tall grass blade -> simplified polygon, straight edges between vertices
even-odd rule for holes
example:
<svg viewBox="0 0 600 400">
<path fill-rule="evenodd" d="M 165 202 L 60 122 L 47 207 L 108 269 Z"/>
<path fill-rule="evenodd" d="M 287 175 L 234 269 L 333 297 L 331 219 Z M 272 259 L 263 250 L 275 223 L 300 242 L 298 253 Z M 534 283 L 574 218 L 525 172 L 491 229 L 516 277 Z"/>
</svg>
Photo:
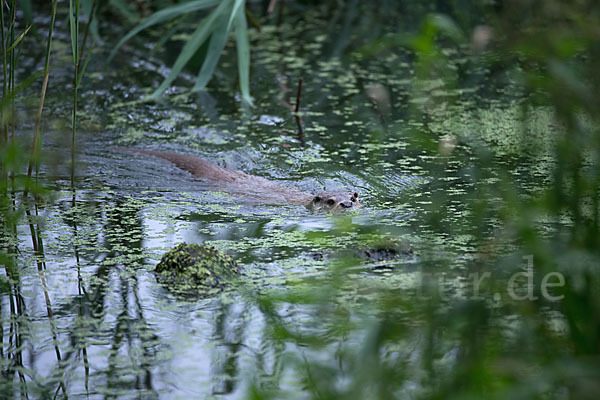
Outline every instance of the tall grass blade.
<svg viewBox="0 0 600 400">
<path fill-rule="evenodd" d="M 75 21 L 74 14 L 74 9 L 73 4 L 74 0 L 69 0 L 69 14 L 70 32 L 72 49 L 73 59 L 73 63 L 76 64 L 78 59 L 78 45 L 77 41 L 78 37 L 78 27 Z M 77 3 L 75 8 L 79 8 Z M 78 3 L 78 0 L 74 1 Z"/>
<path fill-rule="evenodd" d="M 226 23 L 228 15 L 224 12 L 215 22 L 216 29 L 212 33 L 204 62 L 197 78 L 196 84 L 192 90 L 195 91 L 203 90 L 209 81 L 219 60 L 231 32 L 230 28 Z"/>
<path fill-rule="evenodd" d="M 79 67 L 80 58 L 79 55 L 79 0 L 75 0 L 75 8 L 73 14 L 73 0 L 70 0 L 70 15 L 69 15 L 71 23 L 71 39 L 72 43 L 74 60 L 73 61 L 74 66 L 73 93 L 72 125 L 71 156 L 71 185 L 73 189 L 75 185 L 75 155 L 76 133 L 77 119 L 78 97 Z"/>
<path fill-rule="evenodd" d="M 248 105 L 253 106 L 253 103 L 250 95 L 249 82 L 250 60 L 250 48 L 248 36 L 248 32 L 244 9 L 242 8 L 237 10 L 235 18 L 235 29 L 236 43 L 238 58 L 238 69 L 241 93 L 243 99 Z"/>
<path fill-rule="evenodd" d="M 80 72 L 78 75 L 77 86 L 78 88 L 80 85 L 80 83 L 89 62 L 91 58 L 93 51 L 95 47 L 95 42 L 93 42 L 89 50 L 81 67 Z"/>
<path fill-rule="evenodd" d="M 31 26 L 28 26 L 25 30 L 25 31 L 20 34 L 12 45 L 8 48 L 8 52 L 12 51 L 21 41 L 29 31 L 31 28 Z"/>
<path fill-rule="evenodd" d="M 227 29 L 230 30 L 235 17 L 237 14 L 238 10 L 240 10 L 240 8 L 244 10 L 245 8 L 245 0 L 233 0 L 235 1 L 232 12 L 231 12 L 229 20 L 227 25 Z"/>
<path fill-rule="evenodd" d="M 109 61 L 113 58 L 117 51 L 123 44 L 141 31 L 149 27 L 167 20 L 169 20 L 184 14 L 216 6 L 224 3 L 217 0 L 198 0 L 171 7 L 162 10 L 155 13 L 149 17 L 140 24 L 127 33 L 117 44 L 110 54 L 108 59 Z"/>
<path fill-rule="evenodd" d="M 175 62 L 169 74 L 161 84 L 150 97 L 150 99 L 155 99 L 166 90 L 169 85 L 176 77 L 196 52 L 206 40 L 214 29 L 215 20 L 227 9 L 228 2 L 224 1 L 201 22 L 199 26 L 186 43 Z"/>
<path fill-rule="evenodd" d="M 7 75 L 8 61 L 7 63 L 8 53 L 6 50 L 5 25 L 4 8 L 4 4 L 0 2 L 0 27 L 1 43 L 2 57 L 3 71 L 2 94 L 2 103 L 6 102 L 8 95 L 8 82 Z M 4 142 L 8 142 L 8 116 L 4 104 L 0 109 L 0 130 L 1 128 L 0 139 Z M 5 170 L 1 168 L 3 184 L 6 179 Z"/>
<path fill-rule="evenodd" d="M 4 4 L 0 3 L 0 27 L 1 33 L 0 31 L 1 37 L 1 47 L 3 63 L 3 99 L 7 95 L 7 91 L 8 87 L 7 86 L 8 82 L 7 77 L 7 59 L 8 51 L 6 51 L 5 27 L 4 14 Z M 4 112 L 1 108 L 0 112 Z"/>
<path fill-rule="evenodd" d="M 53 33 L 53 29 L 55 21 L 58 0 L 53 0 L 51 20 L 49 28 L 46 50 L 44 69 L 43 74 L 44 78 L 40 98 L 40 103 L 36 117 L 34 128 L 34 134 L 32 146 L 32 154 L 28 168 L 28 177 L 31 177 L 34 161 L 38 167 L 39 165 L 37 161 L 38 150 L 41 145 L 41 136 L 39 133 L 39 126 L 41 121 L 49 77 L 49 70 Z"/>
</svg>

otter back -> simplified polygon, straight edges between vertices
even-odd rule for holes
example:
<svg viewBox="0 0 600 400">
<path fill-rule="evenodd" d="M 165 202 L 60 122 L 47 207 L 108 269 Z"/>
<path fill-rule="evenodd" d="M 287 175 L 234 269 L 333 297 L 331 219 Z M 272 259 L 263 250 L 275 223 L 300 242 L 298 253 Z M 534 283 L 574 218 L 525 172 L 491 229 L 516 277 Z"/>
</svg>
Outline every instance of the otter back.
<svg viewBox="0 0 600 400">
<path fill-rule="evenodd" d="M 285 187 L 261 177 L 247 174 L 243 172 L 226 169 L 204 159 L 197 157 L 179 154 L 165 152 L 137 149 L 117 148 L 116 150 L 120 152 L 149 155 L 169 161 L 179 168 L 183 170 L 187 171 L 197 178 L 207 179 L 216 183 L 222 183 L 225 185 L 219 185 L 219 189 L 253 198 L 264 202 L 278 204 L 288 203 L 300 205 L 309 205 L 314 196 L 293 188 Z"/>
</svg>

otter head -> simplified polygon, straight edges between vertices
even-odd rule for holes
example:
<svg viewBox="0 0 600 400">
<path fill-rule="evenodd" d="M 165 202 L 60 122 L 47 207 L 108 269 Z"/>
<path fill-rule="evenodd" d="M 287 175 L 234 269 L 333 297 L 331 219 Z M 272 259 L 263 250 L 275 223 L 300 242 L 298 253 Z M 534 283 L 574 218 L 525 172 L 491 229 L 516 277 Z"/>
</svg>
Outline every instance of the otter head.
<svg viewBox="0 0 600 400">
<path fill-rule="evenodd" d="M 308 205 L 308 208 L 314 211 L 323 211 L 327 212 L 360 207 L 360 203 L 358 201 L 358 192 L 322 192 L 317 194 Z"/>
</svg>

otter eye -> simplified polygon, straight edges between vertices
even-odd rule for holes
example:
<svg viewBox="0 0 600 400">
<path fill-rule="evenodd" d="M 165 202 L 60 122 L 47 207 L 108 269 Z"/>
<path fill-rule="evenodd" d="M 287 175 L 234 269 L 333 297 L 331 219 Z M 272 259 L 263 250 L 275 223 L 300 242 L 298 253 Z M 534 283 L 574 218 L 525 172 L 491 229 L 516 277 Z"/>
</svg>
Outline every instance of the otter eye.
<svg viewBox="0 0 600 400">
<path fill-rule="evenodd" d="M 353 193 L 353 198 L 356 200 L 358 197 L 358 193 L 356 192 Z"/>
<path fill-rule="evenodd" d="M 327 203 L 329 206 L 333 206 L 335 202 L 333 199 L 329 199 L 327 202 Z"/>
<path fill-rule="evenodd" d="M 321 198 L 318 196 L 314 198 L 314 202 L 316 203 L 321 201 Z"/>
</svg>

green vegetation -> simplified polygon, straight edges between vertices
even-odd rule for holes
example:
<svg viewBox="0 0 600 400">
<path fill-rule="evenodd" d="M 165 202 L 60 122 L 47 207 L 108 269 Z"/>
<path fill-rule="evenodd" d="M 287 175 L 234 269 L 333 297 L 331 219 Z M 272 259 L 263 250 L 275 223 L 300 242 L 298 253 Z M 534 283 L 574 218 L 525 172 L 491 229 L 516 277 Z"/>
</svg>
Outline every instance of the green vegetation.
<svg viewBox="0 0 600 400">
<path fill-rule="evenodd" d="M 199 52 L 207 41 L 209 46 L 204 49 L 204 59 L 195 84 L 192 89 L 193 91 L 204 90 L 212 75 L 223 50 L 232 31 L 235 31 L 235 35 L 238 57 L 238 65 L 240 88 L 244 100 L 247 104 L 252 105 L 249 88 L 250 53 L 245 14 L 245 0 L 194 0 L 160 10 L 147 18 L 121 39 L 111 54 L 110 59 L 121 46 L 139 32 L 152 26 L 176 18 L 180 19 L 196 11 L 216 7 L 201 22 L 186 42 L 175 62 L 169 74 L 149 98 L 154 100 L 165 91 L 194 55 Z"/>
<path fill-rule="evenodd" d="M 2 3 L 2 80 L 0 155 L 0 297 L 0 391 L 24 397 L 143 396 L 200 394 L 258 399 L 307 398 L 519 398 L 596 399 L 600 393 L 600 101 L 600 6 L 593 1 L 356 1 L 122 0 L 51 2 L 9 0 Z M 223 194 L 156 160 L 110 152 L 110 147 L 123 146 L 162 148 L 201 155 L 229 168 L 240 169 L 310 191 L 357 189 L 364 208 L 342 217 L 312 214 L 294 207 L 245 203 L 243 193 Z M 230 253 L 240 266 L 243 287 L 230 291 L 218 290 L 238 271 L 232 259 L 219 251 Z M 196 292 L 198 285 L 207 287 L 206 296 L 181 298 L 177 294 Z M 173 241 L 202 243 L 179 246 L 159 260 Z M 374 258 L 360 256 L 374 248 Z"/>
</svg>

